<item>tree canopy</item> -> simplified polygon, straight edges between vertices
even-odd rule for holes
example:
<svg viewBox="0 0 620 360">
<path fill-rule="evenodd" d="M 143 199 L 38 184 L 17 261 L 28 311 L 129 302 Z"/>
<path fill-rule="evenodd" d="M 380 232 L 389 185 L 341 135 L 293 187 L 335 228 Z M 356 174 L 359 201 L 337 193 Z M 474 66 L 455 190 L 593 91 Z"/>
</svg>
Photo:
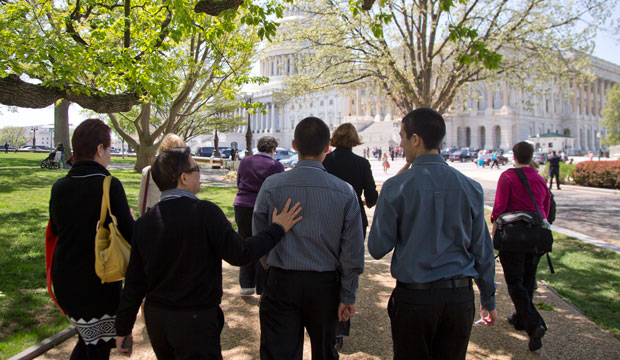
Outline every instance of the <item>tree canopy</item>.
<svg viewBox="0 0 620 360">
<path fill-rule="evenodd" d="M 307 15 L 279 32 L 278 45 L 294 42 L 296 52 L 301 54 L 297 68 L 303 70 L 288 79 L 289 97 L 336 86 L 369 86 L 379 89 L 404 113 L 418 107 L 429 106 L 442 113 L 447 111 L 459 93 L 472 82 L 499 79 L 532 90 L 544 83 L 559 83 L 571 81 L 587 73 L 588 59 L 583 54 L 591 53 L 593 39 L 600 24 L 604 24 L 616 4 L 603 0 L 587 0 L 568 5 L 563 0 L 526 0 L 522 1 L 488 0 L 463 1 L 427 0 L 412 1 L 400 0 L 382 0 L 369 12 L 357 11 L 347 1 L 333 0 L 294 3 Z M 589 18 L 588 26 L 576 26 Z"/>
<path fill-rule="evenodd" d="M 270 39 L 275 33 L 277 24 L 273 19 L 282 14 L 283 6 L 288 0 L 268 2 L 260 6 L 249 0 L 239 4 L 244 11 L 242 16 L 237 17 L 238 12 L 234 6 L 220 12 L 218 17 L 194 12 L 198 1 L 164 0 L 62 0 L 58 1 L 40 0 L 23 1 L 7 0 L 0 3 L 0 103 L 12 106 L 38 108 L 46 107 L 63 98 L 99 113 L 126 112 L 140 102 L 162 103 L 164 99 L 171 98 L 175 88 L 176 77 L 171 75 L 178 66 L 179 59 L 169 56 L 178 45 L 199 32 L 207 42 L 214 41 L 232 31 L 240 24 L 256 26 L 258 37 Z M 219 3 L 231 5 L 231 1 L 215 1 Z"/>
<path fill-rule="evenodd" d="M 603 117 L 602 121 L 602 125 L 607 128 L 607 135 L 604 142 L 608 145 L 616 145 L 620 144 L 620 84 L 616 84 L 610 89 L 609 89 L 606 95 L 606 103 L 602 113 Z"/>
</svg>

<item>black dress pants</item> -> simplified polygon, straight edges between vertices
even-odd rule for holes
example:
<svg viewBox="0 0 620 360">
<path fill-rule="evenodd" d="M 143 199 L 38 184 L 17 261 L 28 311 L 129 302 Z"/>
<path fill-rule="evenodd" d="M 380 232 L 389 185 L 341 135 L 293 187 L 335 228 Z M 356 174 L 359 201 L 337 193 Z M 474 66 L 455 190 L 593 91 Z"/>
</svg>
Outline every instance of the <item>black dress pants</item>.
<svg viewBox="0 0 620 360">
<path fill-rule="evenodd" d="M 150 340 L 157 359 L 162 360 L 202 359 L 215 360 L 222 360 L 220 334 L 224 324 L 224 316 L 222 310 L 218 307 L 196 310 L 172 310 L 155 307 L 145 304 L 145 322 Z"/>
<path fill-rule="evenodd" d="M 549 186 L 550 190 L 552 188 L 553 180 L 554 176 L 556 179 L 556 183 L 557 189 L 560 189 L 559 170 L 560 169 L 550 169 L 549 176 L 550 184 L 549 182 Z"/>
<path fill-rule="evenodd" d="M 391 322 L 394 356 L 395 360 L 432 359 L 465 359 L 475 313 L 473 288 L 471 286 L 451 289 L 426 289 L 422 290 L 402 288 L 397 286 L 393 291 L 388 303 L 388 312 Z"/>
<path fill-rule="evenodd" d="M 260 356 L 262 360 L 301 360 L 303 355 L 304 327 L 310 336 L 312 356 L 312 360 L 333 359 L 338 359 L 338 354 L 334 347 L 335 341 L 335 332 L 340 292 L 340 280 L 337 272 L 288 271 L 273 267 L 269 269 L 265 286 L 260 305 L 260 317 L 261 333 Z"/>
<path fill-rule="evenodd" d="M 266 273 L 259 261 L 254 261 L 254 262 L 241 266 L 239 272 L 239 283 L 241 288 L 256 288 L 256 293 L 260 295 L 263 291 L 263 287 L 265 279 Z M 238 206 L 234 206 L 235 218 L 238 228 L 238 232 L 243 239 L 252 236 L 252 224 L 253 208 Z"/>
<path fill-rule="evenodd" d="M 541 256 L 535 253 L 514 252 L 500 251 L 499 258 L 503 268 L 508 291 L 516 310 L 515 325 L 526 329 L 529 335 L 537 326 L 543 326 L 546 330 L 546 325 L 532 301 L 533 294 L 536 277 L 536 272 L 540 257 Z"/>
</svg>

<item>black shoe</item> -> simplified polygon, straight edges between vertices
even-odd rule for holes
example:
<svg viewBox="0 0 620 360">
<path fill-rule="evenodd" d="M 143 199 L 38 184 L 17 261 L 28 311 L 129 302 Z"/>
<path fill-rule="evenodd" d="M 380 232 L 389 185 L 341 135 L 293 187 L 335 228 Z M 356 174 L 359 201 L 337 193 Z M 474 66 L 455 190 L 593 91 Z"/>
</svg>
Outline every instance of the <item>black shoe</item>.
<svg viewBox="0 0 620 360">
<path fill-rule="evenodd" d="M 516 314 L 517 313 L 513 313 L 511 316 L 507 317 L 507 320 L 509 324 L 513 325 L 514 329 L 519 331 L 524 330 L 526 329 L 521 325 L 515 322 Z"/>
<path fill-rule="evenodd" d="M 336 337 L 335 342 L 334 349 L 335 347 L 336 351 L 340 351 L 342 349 L 343 345 L 343 337 Z"/>
<path fill-rule="evenodd" d="M 544 327 L 540 325 L 534 329 L 530 335 L 530 337 L 528 345 L 530 351 L 535 351 L 541 348 L 542 346 L 542 337 L 544 337 L 546 331 Z"/>
</svg>

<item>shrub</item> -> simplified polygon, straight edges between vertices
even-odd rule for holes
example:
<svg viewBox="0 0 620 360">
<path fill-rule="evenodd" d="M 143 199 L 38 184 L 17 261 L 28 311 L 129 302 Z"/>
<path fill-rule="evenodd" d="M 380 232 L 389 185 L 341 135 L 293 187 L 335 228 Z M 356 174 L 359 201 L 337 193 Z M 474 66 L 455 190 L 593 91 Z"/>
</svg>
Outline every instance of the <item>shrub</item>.
<svg viewBox="0 0 620 360">
<path fill-rule="evenodd" d="M 620 161 L 586 161 L 576 165 L 574 172 L 574 179 L 577 184 L 587 186 L 610 188 L 620 188 Z"/>
</svg>

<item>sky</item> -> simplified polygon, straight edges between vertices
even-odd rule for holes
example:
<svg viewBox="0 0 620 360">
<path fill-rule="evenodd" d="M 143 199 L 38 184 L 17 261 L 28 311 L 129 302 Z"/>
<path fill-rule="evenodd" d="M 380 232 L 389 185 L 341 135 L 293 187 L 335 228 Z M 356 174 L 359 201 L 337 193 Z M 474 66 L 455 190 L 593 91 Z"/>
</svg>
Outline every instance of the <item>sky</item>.
<svg viewBox="0 0 620 360">
<path fill-rule="evenodd" d="M 54 115 L 53 106 L 42 109 L 25 109 L 27 108 L 10 109 L 0 104 L 0 128 L 7 126 L 34 126 L 53 125 L 54 121 Z M 593 55 L 613 63 L 620 65 L 620 38 L 616 35 L 615 37 L 608 33 L 599 33 L 595 41 L 595 48 Z M 74 127 L 78 125 L 81 121 L 87 118 L 87 114 L 83 113 L 81 107 L 75 104 L 71 104 L 69 111 L 69 117 L 70 125 Z M 613 19 L 620 19 L 620 5 L 615 8 Z"/>
</svg>

